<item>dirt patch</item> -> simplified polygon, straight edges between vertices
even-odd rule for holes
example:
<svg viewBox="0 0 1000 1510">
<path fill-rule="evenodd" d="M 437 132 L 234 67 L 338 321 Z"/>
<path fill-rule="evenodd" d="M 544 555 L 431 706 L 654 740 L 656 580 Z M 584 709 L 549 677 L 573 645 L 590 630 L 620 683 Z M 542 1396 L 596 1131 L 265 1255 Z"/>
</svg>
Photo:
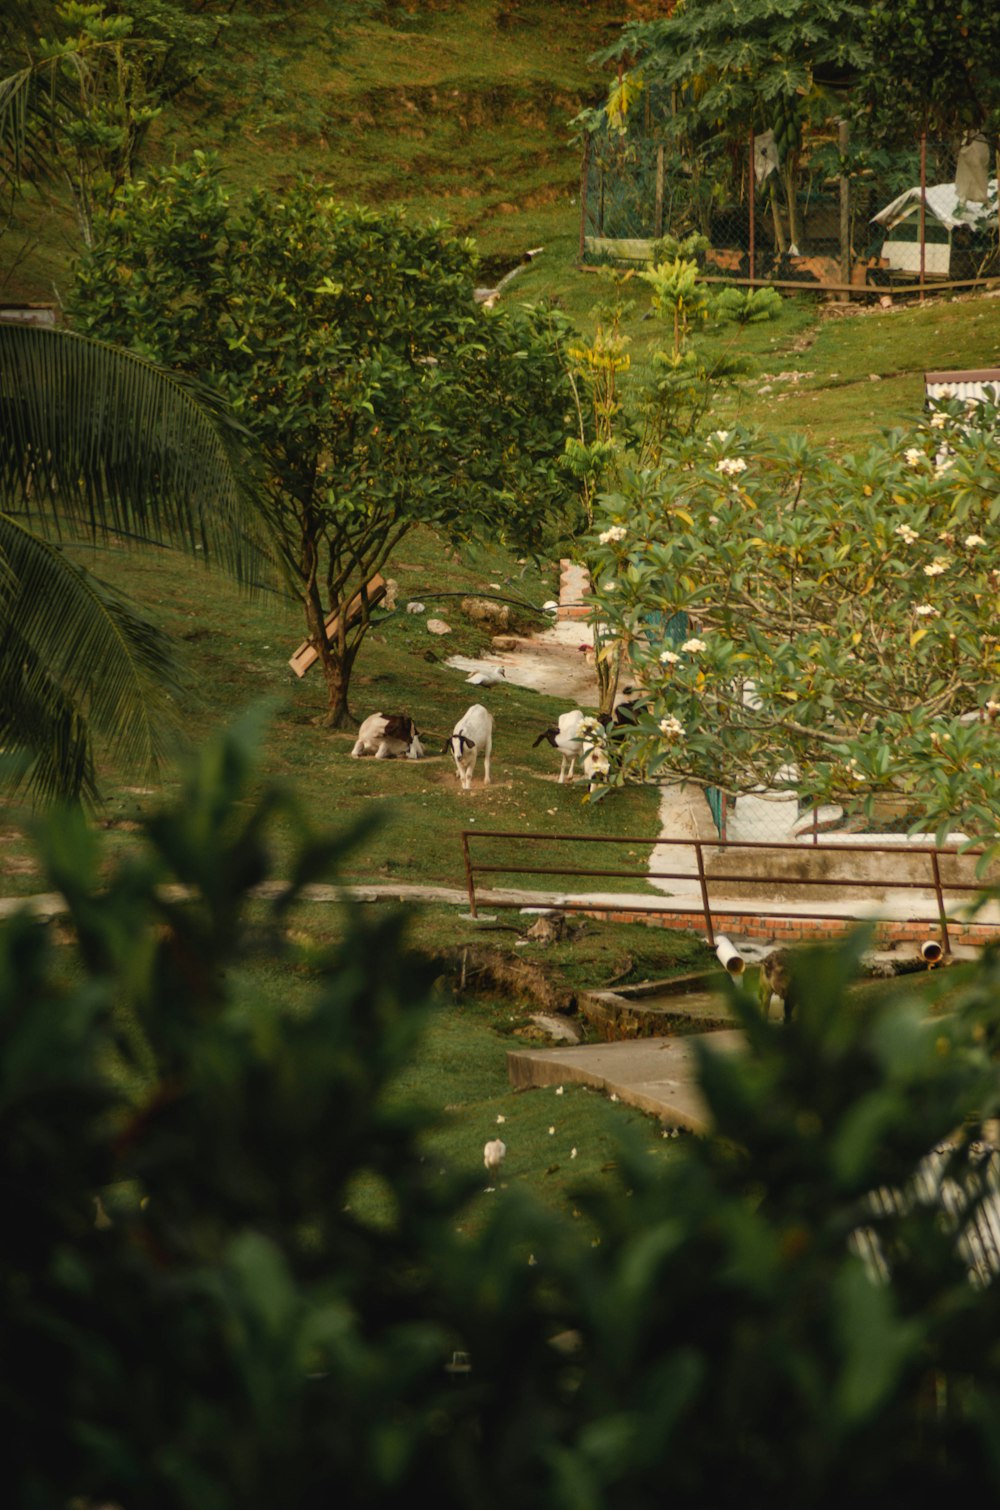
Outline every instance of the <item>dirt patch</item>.
<svg viewBox="0 0 1000 1510">
<path fill-rule="evenodd" d="M 532 961 L 513 958 L 498 950 L 470 944 L 460 949 L 447 951 L 433 956 L 458 992 L 495 993 L 503 995 L 505 1000 L 530 1006 L 539 1010 L 559 1014 L 574 1014 L 577 1008 L 577 991 L 564 982 L 553 978 L 545 967 Z"/>
</svg>

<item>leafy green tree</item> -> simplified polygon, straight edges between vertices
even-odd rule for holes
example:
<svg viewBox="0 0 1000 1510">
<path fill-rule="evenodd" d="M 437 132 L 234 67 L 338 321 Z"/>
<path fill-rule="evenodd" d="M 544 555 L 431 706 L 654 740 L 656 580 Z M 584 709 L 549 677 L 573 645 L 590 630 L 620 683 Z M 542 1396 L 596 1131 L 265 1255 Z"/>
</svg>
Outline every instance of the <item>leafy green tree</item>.
<svg viewBox="0 0 1000 1510">
<path fill-rule="evenodd" d="M 606 57 L 626 64 L 610 91 L 605 113 L 610 123 L 625 126 L 644 90 L 656 85 L 672 104 L 662 126 L 691 158 L 691 172 L 703 158 L 708 170 L 734 140 L 745 142 L 751 126 L 759 133 L 772 128 L 779 155 L 787 224 L 783 225 L 774 199 L 776 239 L 782 251 L 801 240 L 798 218 L 798 190 L 804 129 L 843 111 L 843 85 L 856 78 L 868 62 L 864 24 L 867 7 L 856 0 L 713 0 L 680 4 L 658 19 L 630 23 Z"/>
<path fill-rule="evenodd" d="M 811 798 L 871 812 L 876 796 L 892 796 L 913 818 L 991 838 L 1000 832 L 993 749 L 1000 693 L 996 616 L 1000 571 L 1000 473 L 995 444 L 995 412 L 985 409 L 973 417 L 951 403 L 909 433 L 893 432 L 862 453 L 836 458 L 798 438 L 778 444 L 736 431 L 677 448 L 656 474 L 623 475 L 617 492 L 608 492 L 596 522 L 598 612 L 620 644 L 627 647 L 652 700 L 638 730 L 625 741 L 654 775 L 695 778 L 738 793 L 758 786 L 791 786 Z M 690 640 L 680 646 L 664 641 L 662 623 L 681 610 L 691 616 Z"/>
<path fill-rule="evenodd" d="M 221 411 L 213 396 L 156 368 L 145 359 L 69 334 L 0 323 L 0 745 L 7 754 L 8 773 L 40 797 L 96 797 L 95 738 L 132 764 L 152 765 L 171 725 L 169 693 L 177 686 L 177 668 L 166 639 L 137 611 L 63 553 L 59 537 L 139 539 L 177 546 L 224 566 L 248 583 L 268 570 L 268 536 L 251 497 L 248 469 L 240 451 L 247 438 Z"/>
<path fill-rule="evenodd" d="M 964 0 L 947 0 L 932 6 L 921 5 L 915 0 L 872 0 L 867 21 L 870 61 L 865 71 L 865 90 L 870 108 L 884 133 L 891 136 L 928 132 L 954 137 L 965 130 L 988 132 L 995 140 L 1000 134 L 1000 85 L 996 63 L 1000 55 L 1000 16 L 994 6 L 969 4 Z"/>
<path fill-rule="evenodd" d="M 0 1258 L 0 1396 L 8 1425 L 7 1494 L 19 1506 L 96 1502 L 222 1510 L 346 1503 L 398 1508 L 429 1492 L 444 1507 L 554 1507 L 746 1506 L 794 1492 L 810 1508 L 996 1493 L 999 1485 L 996 1255 L 975 1247 L 975 1219 L 992 1187 L 978 1137 L 1000 1102 L 996 957 L 950 972 L 951 1016 L 928 1018 L 925 1000 L 849 997 L 863 943 L 802 959 L 799 1018 L 785 1029 L 764 1022 L 738 987 L 731 1002 L 746 1031 L 743 1055 L 696 1049 L 711 1132 L 662 1161 L 625 1142 L 607 1182 L 575 1193 L 586 1224 L 545 1214 L 517 1184 L 473 1205 L 475 1179 L 440 1169 L 422 1141 L 435 1116 L 401 1091 L 428 1007 L 426 970 L 408 951 L 401 916 L 346 912 L 343 944 L 303 956 L 286 941 L 303 885 L 337 867 L 346 842 L 313 835 L 289 794 L 267 785 L 254 799 L 246 730 L 205 751 L 174 808 L 149 820 L 140 850 L 109 870 L 83 821 L 54 821 L 39 832 L 48 881 L 66 897 L 72 970 L 43 925 L 23 914 L 0 923 L 0 1199 L 15 1215 Z M 261 999 L 255 965 L 308 978 L 312 998 L 290 1010 Z M 272 821 L 280 814 L 299 831 L 287 881 L 254 901 L 251 889 L 274 877 Z M 375 1185 L 386 1195 L 378 1219 L 364 1196 Z"/>
<path fill-rule="evenodd" d="M 95 215 L 107 209 L 120 186 L 129 181 L 142 161 L 152 124 L 181 97 L 194 114 L 223 109 L 229 130 L 251 123 L 258 129 L 271 128 L 294 112 L 298 130 L 309 124 L 298 96 L 293 104 L 285 91 L 282 39 L 290 14 L 296 14 L 298 45 L 321 51 L 330 45 L 330 29 L 371 9 L 363 0 L 334 0 L 325 8 L 324 26 L 310 25 L 300 13 L 306 7 L 247 0 L 132 0 L 127 4 L 73 0 L 8 1 L 0 26 L 0 54 L 17 68 L 0 80 L 0 179 L 13 191 L 26 179 L 69 194 L 84 244 L 92 245 Z"/>
<path fill-rule="evenodd" d="M 241 207 L 230 201 L 213 160 L 197 153 L 193 162 L 130 186 L 103 224 L 98 244 L 81 263 L 70 310 L 78 327 L 210 381 L 255 437 L 264 459 L 267 489 L 294 588 L 304 607 L 308 635 L 318 648 L 329 695 L 329 720 L 338 727 L 349 718 L 348 692 L 352 668 L 371 620 L 365 587 L 416 524 L 428 524 L 455 541 L 488 533 L 523 548 L 536 548 L 563 523 L 573 490 L 558 464 L 571 417 L 559 322 L 553 313 L 478 310 L 471 297 L 475 250 L 437 224 L 413 225 L 402 212 L 349 209 L 303 181 L 281 196 L 255 194 Z M 362 606 L 356 622 L 344 610 L 357 598 Z"/>
</svg>

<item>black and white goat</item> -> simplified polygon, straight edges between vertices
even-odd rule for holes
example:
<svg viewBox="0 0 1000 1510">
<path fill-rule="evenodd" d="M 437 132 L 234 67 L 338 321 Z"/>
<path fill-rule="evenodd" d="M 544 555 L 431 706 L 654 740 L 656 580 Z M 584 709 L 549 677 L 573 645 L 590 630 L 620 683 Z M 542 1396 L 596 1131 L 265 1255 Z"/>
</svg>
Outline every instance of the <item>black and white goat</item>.
<svg viewBox="0 0 1000 1510">
<path fill-rule="evenodd" d="M 351 755 L 354 759 L 372 755 L 379 759 L 389 759 L 405 756 L 414 760 L 421 758 L 425 753 L 413 720 L 406 714 L 388 715 L 377 713 L 368 717 L 361 725 Z"/>
<path fill-rule="evenodd" d="M 603 719 L 577 710 L 571 710 L 559 716 L 557 727 L 551 727 L 540 734 L 533 743 L 533 749 L 546 740 L 560 752 L 562 758 L 558 783 L 563 784 L 573 779 L 577 759 L 582 759 L 588 780 L 593 780 L 599 761 L 590 758 L 599 753 L 603 755 L 602 773 L 608 769 L 606 752 L 603 747 Z"/>
<path fill-rule="evenodd" d="M 470 790 L 478 755 L 481 750 L 484 757 L 484 785 L 490 785 L 490 763 L 494 722 L 492 716 L 484 706 L 475 703 L 460 718 L 446 744 L 453 754 L 459 779 L 463 790 Z"/>
</svg>

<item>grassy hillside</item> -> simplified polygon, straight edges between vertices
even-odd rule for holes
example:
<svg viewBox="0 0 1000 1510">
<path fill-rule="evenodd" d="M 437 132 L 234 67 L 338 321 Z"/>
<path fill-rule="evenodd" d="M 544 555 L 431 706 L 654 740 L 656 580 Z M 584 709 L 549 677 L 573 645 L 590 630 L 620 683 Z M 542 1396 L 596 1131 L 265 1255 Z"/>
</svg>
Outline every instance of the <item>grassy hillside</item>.
<svg viewBox="0 0 1000 1510">
<path fill-rule="evenodd" d="M 302 172 L 346 197 L 373 205 L 405 201 L 420 215 L 444 216 L 463 232 L 475 235 L 485 254 L 506 264 L 578 216 L 579 151 L 571 142 L 570 118 L 603 93 L 603 80 L 587 60 L 615 31 L 630 7 L 614 0 L 431 0 L 352 7 L 322 0 L 291 10 L 271 39 L 273 54 L 262 69 L 259 100 L 207 100 L 195 95 L 184 98 L 157 121 L 149 145 L 149 160 L 163 162 L 197 147 L 220 151 L 233 187 L 280 186 Z M 51 300 L 66 289 L 78 236 L 65 203 L 29 193 L 0 243 L 3 298 Z M 280 95 L 266 92 L 276 72 L 281 81 Z M 343 20 L 354 9 L 362 14 L 353 22 Z"/>
</svg>

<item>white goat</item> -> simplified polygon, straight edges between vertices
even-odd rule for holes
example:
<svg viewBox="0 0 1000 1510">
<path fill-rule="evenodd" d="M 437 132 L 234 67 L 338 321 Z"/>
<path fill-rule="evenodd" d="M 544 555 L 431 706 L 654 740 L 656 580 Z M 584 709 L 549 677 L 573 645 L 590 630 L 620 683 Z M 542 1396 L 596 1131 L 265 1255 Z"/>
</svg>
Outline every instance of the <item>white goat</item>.
<svg viewBox="0 0 1000 1510">
<path fill-rule="evenodd" d="M 353 759 L 373 755 L 378 759 L 387 759 L 405 756 L 414 760 L 421 758 L 425 753 L 414 722 L 405 714 L 385 716 L 380 712 L 368 717 L 360 726 L 355 744 L 351 752 Z"/>
<path fill-rule="evenodd" d="M 485 706 L 476 703 L 467 710 L 456 724 L 446 746 L 451 749 L 463 790 L 470 790 L 478 754 L 481 749 L 484 756 L 484 785 L 490 785 L 490 763 L 494 720 Z"/>
<path fill-rule="evenodd" d="M 573 780 L 576 760 L 586 755 L 588 747 L 593 745 L 593 734 L 600 726 L 599 720 L 578 710 L 572 710 L 558 716 L 558 728 L 550 728 L 542 732 L 534 742 L 533 749 L 546 739 L 552 747 L 559 750 L 562 758 L 558 784 Z"/>
</svg>

